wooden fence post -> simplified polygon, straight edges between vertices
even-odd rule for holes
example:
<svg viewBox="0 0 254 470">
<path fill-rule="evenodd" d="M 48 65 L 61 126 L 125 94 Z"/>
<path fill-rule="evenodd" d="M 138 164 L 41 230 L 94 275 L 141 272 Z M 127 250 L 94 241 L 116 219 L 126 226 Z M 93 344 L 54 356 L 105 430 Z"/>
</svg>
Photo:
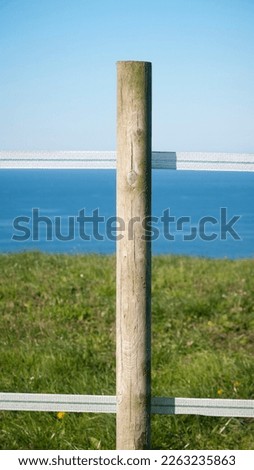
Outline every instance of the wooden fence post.
<svg viewBox="0 0 254 470">
<path fill-rule="evenodd" d="M 116 352 L 117 408 L 117 449 L 148 449 L 150 445 L 151 372 L 151 243 L 148 219 L 151 215 L 151 62 L 118 62 L 117 99 L 117 216 L 123 220 L 125 225 L 125 231 L 117 242 L 117 348 Z"/>
</svg>

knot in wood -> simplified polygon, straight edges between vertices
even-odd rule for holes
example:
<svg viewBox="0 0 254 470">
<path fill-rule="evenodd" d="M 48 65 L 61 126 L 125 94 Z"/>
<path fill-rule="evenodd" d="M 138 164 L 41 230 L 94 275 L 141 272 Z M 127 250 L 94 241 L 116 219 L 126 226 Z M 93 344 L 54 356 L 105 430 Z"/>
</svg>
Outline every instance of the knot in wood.
<svg viewBox="0 0 254 470">
<path fill-rule="evenodd" d="M 137 179 L 137 173 L 133 170 L 132 170 L 128 173 L 127 178 L 127 180 L 129 185 L 132 186 L 134 185 Z"/>
</svg>

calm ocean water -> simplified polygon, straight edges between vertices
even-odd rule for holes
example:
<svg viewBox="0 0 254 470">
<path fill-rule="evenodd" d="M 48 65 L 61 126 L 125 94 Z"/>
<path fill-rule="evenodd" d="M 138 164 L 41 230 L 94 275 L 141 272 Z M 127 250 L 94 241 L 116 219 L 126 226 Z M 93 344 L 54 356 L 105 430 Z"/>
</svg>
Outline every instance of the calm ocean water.
<svg viewBox="0 0 254 470">
<path fill-rule="evenodd" d="M 68 217 L 77 217 L 80 210 L 85 209 L 85 215 L 92 216 L 92 211 L 98 209 L 99 216 L 103 216 L 107 219 L 115 216 L 116 206 L 115 202 L 116 184 L 115 170 L 0 170 L 0 252 L 15 252 L 27 250 L 40 250 L 50 252 L 83 253 L 84 252 L 111 253 L 115 252 L 115 242 L 107 238 L 106 224 L 99 222 L 99 234 L 105 239 L 97 241 L 92 233 L 92 223 L 86 223 L 86 234 L 92 238 L 84 241 L 79 235 L 76 219 L 74 225 L 75 235 L 71 238 L 71 229 L 68 223 Z M 165 210 L 174 218 L 168 227 L 172 240 L 168 240 L 163 233 L 164 223 L 160 220 L 152 225 L 159 237 L 153 241 L 153 254 L 172 253 L 222 258 L 249 258 L 254 256 L 254 174 L 235 172 L 201 172 L 153 170 L 153 194 L 152 198 L 153 216 L 160 218 Z M 46 240 L 46 222 L 40 222 L 38 236 L 34 225 L 32 226 L 32 209 L 38 209 L 38 216 L 48 217 L 48 225 L 52 225 L 52 240 Z M 65 241 L 58 240 L 55 235 L 55 217 L 60 217 L 59 227 L 62 237 L 69 235 L 72 240 Z M 16 217 L 27 217 L 19 225 L 13 226 Z M 240 217 L 234 222 L 230 231 L 230 221 L 235 215 Z M 13 240 L 14 235 L 18 238 L 26 236 L 26 241 Z M 196 238 L 188 236 L 197 229 Z M 39 240 L 32 240 L 33 230 L 35 237 Z M 234 231 L 240 239 L 233 237 Z M 185 237 L 194 239 L 188 241 Z"/>
</svg>

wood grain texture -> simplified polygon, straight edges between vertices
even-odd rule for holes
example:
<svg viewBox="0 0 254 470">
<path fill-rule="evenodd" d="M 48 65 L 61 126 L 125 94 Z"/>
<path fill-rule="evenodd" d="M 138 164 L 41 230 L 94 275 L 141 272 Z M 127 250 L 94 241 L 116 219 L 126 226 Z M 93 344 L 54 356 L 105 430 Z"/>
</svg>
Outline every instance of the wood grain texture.
<svg viewBox="0 0 254 470">
<path fill-rule="evenodd" d="M 116 376 L 117 384 L 117 449 L 149 449 L 150 433 L 151 362 L 151 243 L 147 231 L 147 223 L 146 218 L 151 215 L 151 64 L 144 62 L 119 62 L 118 67 L 117 150 L 117 216 L 122 218 L 125 222 L 125 232 L 123 238 L 117 242 L 117 372 Z"/>
</svg>

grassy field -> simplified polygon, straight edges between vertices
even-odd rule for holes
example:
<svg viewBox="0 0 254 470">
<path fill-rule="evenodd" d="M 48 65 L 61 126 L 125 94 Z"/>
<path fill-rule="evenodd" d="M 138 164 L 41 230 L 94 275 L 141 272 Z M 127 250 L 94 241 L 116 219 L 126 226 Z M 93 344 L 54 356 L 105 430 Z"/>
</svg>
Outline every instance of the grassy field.
<svg viewBox="0 0 254 470">
<path fill-rule="evenodd" d="M 0 390 L 4 392 L 27 392 L 97 394 L 115 394 L 115 258 L 111 256 L 85 256 L 47 255 L 39 253 L 0 255 Z M 153 257 L 152 344 L 152 395 L 159 396 L 236 398 L 254 399 L 254 260 L 231 261 L 173 256 Z M 0 449 L 113 449 L 115 445 L 115 415 L 67 413 L 59 418 L 56 413 L 24 412 L 0 412 Z M 254 449 L 254 419 L 200 417 L 196 416 L 152 416 L 152 449 Z"/>
</svg>

